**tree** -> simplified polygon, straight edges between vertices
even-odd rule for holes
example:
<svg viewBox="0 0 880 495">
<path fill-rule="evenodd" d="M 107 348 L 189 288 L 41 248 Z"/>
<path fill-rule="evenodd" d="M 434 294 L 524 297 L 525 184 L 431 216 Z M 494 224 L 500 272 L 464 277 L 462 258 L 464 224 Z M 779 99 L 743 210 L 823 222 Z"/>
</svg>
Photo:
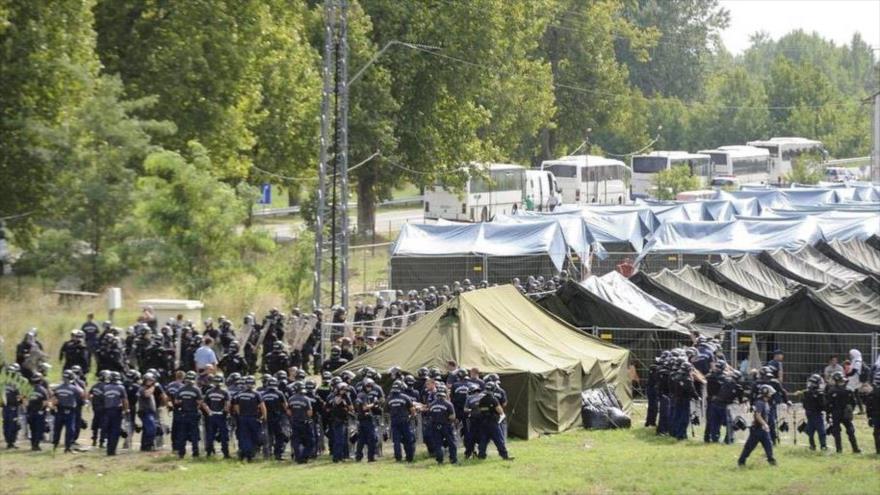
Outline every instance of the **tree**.
<svg viewBox="0 0 880 495">
<path fill-rule="evenodd" d="M 727 28 L 730 22 L 729 12 L 720 6 L 718 0 L 638 0 L 625 3 L 624 14 L 629 21 L 643 29 L 654 28 L 660 33 L 655 45 L 651 47 L 649 60 L 645 60 L 630 51 L 630 44 L 625 37 L 616 42 L 617 59 L 627 65 L 630 82 L 649 97 L 664 96 L 690 101 L 696 100 L 701 96 L 705 80 L 712 69 L 715 56 L 721 49 L 720 32 Z"/>
<path fill-rule="evenodd" d="M 707 86 L 706 101 L 696 106 L 695 116 L 694 134 L 702 147 L 714 148 L 721 145 L 740 144 L 768 134 L 769 124 L 768 100 L 763 85 L 749 74 L 744 68 L 737 66 L 711 76 Z"/>
<path fill-rule="evenodd" d="M 173 124 L 140 119 L 136 116 L 155 103 L 155 98 L 123 100 L 123 86 L 117 77 L 103 76 L 83 82 L 91 94 L 86 101 L 67 116 L 64 123 L 49 127 L 42 124 L 32 124 L 36 144 L 32 150 L 38 165 L 54 172 L 54 179 L 48 189 L 47 212 L 42 220 L 56 230 L 48 235 L 57 242 L 40 242 L 39 249 L 62 249 L 69 252 L 56 255 L 69 257 L 65 275 L 82 275 L 84 288 L 96 290 L 127 272 L 123 251 L 124 235 L 120 228 L 132 210 L 132 195 L 138 168 L 151 148 L 151 135 L 166 135 L 173 132 Z M 57 238 L 67 236 L 69 244 L 58 243 Z"/>
<path fill-rule="evenodd" d="M 209 291 L 219 280 L 232 277 L 241 267 L 243 254 L 254 248 L 263 249 L 262 238 L 251 231 L 237 232 L 247 215 L 250 204 L 234 188 L 220 181 L 211 171 L 215 170 L 205 148 L 196 142 L 190 142 L 189 147 L 189 160 L 179 153 L 165 150 L 149 154 L 144 163 L 145 175 L 138 180 L 138 201 L 135 212 L 137 224 L 133 227 L 141 234 L 144 266 L 157 273 L 167 276 L 177 284 L 191 297 L 198 297 Z"/>
<path fill-rule="evenodd" d="M 22 215 L 7 224 L 21 245 L 35 232 L 36 223 L 46 211 L 49 185 L 54 177 L 49 164 L 35 161 L 31 153 L 35 140 L 31 130 L 36 122 L 49 127 L 60 123 L 71 110 L 79 106 L 88 93 L 87 82 L 97 73 L 98 65 L 94 52 L 94 32 L 92 28 L 92 1 L 59 0 L 50 2 L 30 1 L 0 1 L 0 109 L 0 212 L 0 216 Z"/>
<path fill-rule="evenodd" d="M 700 187 L 699 178 L 691 173 L 690 167 L 686 165 L 675 165 L 656 174 L 654 180 L 654 184 L 656 188 L 656 198 L 662 200 L 674 200 L 679 192 L 695 190 Z"/>
<path fill-rule="evenodd" d="M 822 157 L 817 154 L 802 154 L 792 160 L 792 167 L 790 171 L 786 176 L 786 182 L 808 185 L 816 184 L 824 178 L 824 168 L 822 165 Z"/>
</svg>

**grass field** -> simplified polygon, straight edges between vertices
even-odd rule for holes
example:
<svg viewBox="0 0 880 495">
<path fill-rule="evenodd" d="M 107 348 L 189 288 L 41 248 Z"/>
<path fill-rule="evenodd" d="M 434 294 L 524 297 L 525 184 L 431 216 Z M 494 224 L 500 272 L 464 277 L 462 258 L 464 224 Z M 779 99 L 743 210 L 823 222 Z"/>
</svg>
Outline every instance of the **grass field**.
<svg viewBox="0 0 880 495">
<path fill-rule="evenodd" d="M 49 452 L 0 451 L 0 494 L 88 493 L 139 494 L 312 493 L 429 493 L 433 494 L 638 493 L 701 494 L 733 493 L 814 494 L 867 494 L 880 492 L 880 457 L 868 454 L 825 454 L 807 451 L 803 435 L 799 446 L 782 446 L 776 453 L 780 465 L 771 468 L 757 450 L 750 459 L 748 468 L 735 467 L 741 446 L 707 445 L 693 439 L 683 443 L 655 437 L 651 431 L 639 427 L 629 430 L 591 432 L 579 430 L 529 441 L 511 441 L 508 448 L 516 458 L 513 462 L 502 462 L 491 449 L 489 459 L 464 461 L 458 466 L 438 465 L 421 450 L 414 465 L 394 464 L 386 444 L 386 457 L 373 464 L 351 462 L 337 466 L 325 459 L 305 466 L 263 460 L 247 465 L 235 461 L 178 459 L 167 453 L 144 454 L 124 452 L 111 460 L 96 452 L 62 455 Z M 857 418 L 862 449 L 869 452 L 872 446 L 863 415 Z M 642 409 L 638 405 L 634 414 L 638 422 Z"/>
</svg>

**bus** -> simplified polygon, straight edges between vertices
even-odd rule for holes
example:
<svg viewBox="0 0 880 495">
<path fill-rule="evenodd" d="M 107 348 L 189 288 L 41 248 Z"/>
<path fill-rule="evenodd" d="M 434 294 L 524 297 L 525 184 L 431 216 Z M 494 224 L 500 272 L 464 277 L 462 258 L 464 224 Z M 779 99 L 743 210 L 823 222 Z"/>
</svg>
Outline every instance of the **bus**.
<svg viewBox="0 0 880 495">
<path fill-rule="evenodd" d="M 526 189 L 523 204 L 526 210 L 531 210 L 540 212 L 547 211 L 551 211 L 562 202 L 561 192 L 554 175 L 550 171 L 534 170 L 526 170 Z"/>
<path fill-rule="evenodd" d="M 769 160 L 770 154 L 767 149 L 744 145 L 734 145 L 730 146 L 722 146 L 712 150 L 701 150 L 697 153 L 709 155 L 712 167 L 713 180 L 709 184 L 715 186 L 716 178 L 721 177 L 728 179 L 734 178 L 737 184 L 756 183 L 767 184 L 769 180 Z"/>
<path fill-rule="evenodd" d="M 711 156 L 705 154 L 691 153 L 684 151 L 655 151 L 644 155 L 636 155 L 632 157 L 632 198 L 651 198 L 656 197 L 655 177 L 657 173 L 677 165 L 688 165 L 691 174 L 700 178 L 700 185 L 705 186 L 709 181 Z"/>
<path fill-rule="evenodd" d="M 631 178 L 631 171 L 624 163 L 618 160 L 594 155 L 575 155 L 542 162 L 541 170 L 552 172 L 556 179 L 562 194 L 562 201 L 567 204 L 621 204 L 628 203 L 630 198 L 629 185 Z"/>
<path fill-rule="evenodd" d="M 497 214 L 512 214 L 521 208 L 525 192 L 526 169 L 521 165 L 491 163 L 493 164 L 473 164 L 471 168 L 478 168 L 483 174 L 470 174 L 467 182 L 459 194 L 438 183 L 426 188 L 424 198 L 424 219 L 429 220 L 443 219 L 453 221 L 472 222 L 489 221 Z"/>
<path fill-rule="evenodd" d="M 826 153 L 822 142 L 799 137 L 774 137 L 768 140 L 749 141 L 748 145 L 768 150 L 770 157 L 770 167 L 769 178 L 770 182 L 780 183 L 784 181 L 786 176 L 791 170 L 792 160 L 805 153 L 818 153 L 821 157 L 822 161 L 825 161 Z"/>
</svg>

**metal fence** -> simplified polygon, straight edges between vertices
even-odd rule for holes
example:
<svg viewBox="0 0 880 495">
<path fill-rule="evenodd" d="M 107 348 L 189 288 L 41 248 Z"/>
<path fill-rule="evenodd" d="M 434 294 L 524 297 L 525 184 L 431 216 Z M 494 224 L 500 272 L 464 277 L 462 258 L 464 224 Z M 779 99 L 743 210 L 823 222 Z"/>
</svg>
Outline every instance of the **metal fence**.
<svg viewBox="0 0 880 495">
<path fill-rule="evenodd" d="M 491 284 L 506 284 L 518 277 L 524 285 L 529 276 L 541 276 L 548 280 L 560 272 L 548 255 L 509 256 L 455 255 L 457 256 L 393 257 L 390 261 L 390 288 L 406 291 L 412 289 L 418 290 L 431 286 L 440 287 L 444 285 L 452 285 L 456 280 L 464 284 L 465 278 L 477 287 L 483 280 Z M 561 268 L 578 274 L 578 262 L 567 259 Z"/>
</svg>

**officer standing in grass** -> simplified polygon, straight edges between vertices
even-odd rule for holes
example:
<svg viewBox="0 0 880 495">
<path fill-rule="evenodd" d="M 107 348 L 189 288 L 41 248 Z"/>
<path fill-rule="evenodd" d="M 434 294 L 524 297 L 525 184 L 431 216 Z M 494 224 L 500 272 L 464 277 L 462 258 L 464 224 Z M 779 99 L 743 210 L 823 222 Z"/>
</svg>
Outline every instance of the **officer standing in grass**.
<svg viewBox="0 0 880 495">
<path fill-rule="evenodd" d="M 161 397 L 157 391 L 156 377 L 152 373 L 148 372 L 143 375 L 142 383 L 137 392 L 137 408 L 142 424 L 141 444 L 140 451 L 153 451 L 154 445 L 158 424 L 158 411 L 161 404 Z"/>
<path fill-rule="evenodd" d="M 230 410 L 230 404 L 231 400 L 229 392 L 223 388 L 224 377 L 215 375 L 210 378 L 212 384 L 205 394 L 202 408 L 206 415 L 206 442 L 205 449 L 207 457 L 214 456 L 214 442 L 219 441 L 224 460 L 229 458 L 229 433 L 227 420 Z"/>
<path fill-rule="evenodd" d="M 504 438 L 502 434 L 501 423 L 506 417 L 502 407 L 494 393 L 497 388 L 496 382 L 488 382 L 486 385 L 486 390 L 481 396 L 477 404 L 479 411 L 479 442 L 477 456 L 481 459 L 486 459 L 486 449 L 489 441 L 492 441 L 502 459 L 507 460 L 512 460 L 507 451 Z"/>
<path fill-rule="evenodd" d="M 833 384 L 826 389 L 826 406 L 831 417 L 830 432 L 833 436 L 837 454 L 842 452 L 841 430 L 845 428 L 853 453 L 857 454 L 861 452 L 858 446 L 853 423 L 853 411 L 855 403 L 854 391 L 847 389 L 847 379 L 842 372 L 836 371 L 832 376 Z"/>
<path fill-rule="evenodd" d="M 190 371 L 185 374 L 183 386 L 174 394 L 175 416 L 180 418 L 176 421 L 180 431 L 175 435 L 176 444 L 174 448 L 181 460 L 185 455 L 187 442 L 192 443 L 192 457 L 199 457 L 199 423 L 203 397 L 201 390 L 194 384 L 197 377 L 195 371 Z"/>
<path fill-rule="evenodd" d="M 353 411 L 353 405 L 350 397 L 348 384 L 341 382 L 336 385 L 335 393 L 330 399 L 327 405 L 328 415 L 330 422 L 330 439 L 332 459 L 334 463 L 342 462 L 346 457 L 346 448 L 348 440 L 347 423 L 349 416 Z"/>
<path fill-rule="evenodd" d="M 7 375 L 13 379 L 6 382 L 4 386 L 2 401 L 2 411 L 3 431 L 4 439 L 6 443 L 7 449 L 15 449 L 18 432 L 21 428 L 19 420 L 19 411 L 22 401 L 22 396 L 21 391 L 13 380 L 21 378 L 20 371 L 20 367 L 17 363 L 7 364 L 6 371 Z"/>
<path fill-rule="evenodd" d="M 110 373 L 110 381 L 106 385 L 103 392 L 104 412 L 104 424 L 106 427 L 106 451 L 108 456 L 115 456 L 119 438 L 121 433 L 122 418 L 128 413 L 129 406 L 126 391 L 122 384 L 122 375 L 118 372 L 114 371 Z"/>
<path fill-rule="evenodd" d="M 290 417 L 291 433 L 291 456 L 297 464 L 305 464 L 314 450 L 313 443 L 314 438 L 312 425 L 314 412 L 313 401 L 304 395 L 304 383 L 297 381 L 291 387 L 292 392 L 287 399 L 287 413 Z"/>
<path fill-rule="evenodd" d="M 771 385 L 763 384 L 758 387 L 756 399 L 753 405 L 754 411 L 754 418 L 753 423 L 749 430 L 749 435 L 738 460 L 738 466 L 745 466 L 747 459 L 759 442 L 763 447 L 769 463 L 775 466 L 776 461 L 773 455 L 773 445 L 770 437 L 769 412 L 770 403 L 776 391 Z"/>
<path fill-rule="evenodd" d="M 98 383 L 92 386 L 89 393 L 91 407 L 93 412 L 93 416 L 91 425 L 92 435 L 92 447 L 99 446 L 103 448 L 106 440 L 106 428 L 104 420 L 104 391 L 109 381 L 111 372 L 107 370 L 101 370 L 98 374 Z"/>
<path fill-rule="evenodd" d="M 822 377 L 817 374 L 812 374 L 807 381 L 807 389 L 803 392 L 802 403 L 806 416 L 806 430 L 809 440 L 810 450 L 816 450 L 815 439 L 816 434 L 818 434 L 821 451 L 827 450 L 826 439 L 826 430 L 823 415 L 826 408 L 824 392 L 821 389 Z"/>
<path fill-rule="evenodd" d="M 410 418 L 415 415 L 415 406 L 412 398 L 403 392 L 404 386 L 399 380 L 392 383 L 391 392 L 387 400 L 387 407 L 390 415 L 394 457 L 397 462 L 402 461 L 402 449 L 405 454 L 406 462 L 413 462 L 415 447 L 415 438 L 411 429 Z"/>
<path fill-rule="evenodd" d="M 26 411 L 31 443 L 31 451 L 37 451 L 41 450 L 39 444 L 43 437 L 45 429 L 45 412 L 51 398 L 50 392 L 42 385 L 43 379 L 41 373 L 35 373 L 31 376 L 31 380 L 32 389 L 28 397 Z"/>
<path fill-rule="evenodd" d="M 63 383 L 55 388 L 53 392 L 53 407 L 55 411 L 55 415 L 53 431 L 53 448 L 57 448 L 60 441 L 62 428 L 65 430 L 64 452 L 69 453 L 75 438 L 77 416 L 76 413 L 77 405 L 84 400 L 84 391 L 75 384 L 75 374 L 70 370 L 64 370 L 62 377 Z"/>
<path fill-rule="evenodd" d="M 444 460 L 444 443 L 448 449 L 450 463 L 457 464 L 457 448 L 456 441 L 453 429 L 453 425 L 456 420 L 455 410 L 452 404 L 447 399 L 447 392 L 444 390 L 439 390 L 435 395 L 434 401 L 430 404 L 429 409 L 431 420 L 432 436 L 432 440 L 435 457 L 438 464 L 443 464 Z"/>
<path fill-rule="evenodd" d="M 251 462 L 255 455 L 260 435 L 260 423 L 266 419 L 266 410 L 260 394 L 254 390 L 256 381 L 252 375 L 243 378 L 245 388 L 233 397 L 233 410 L 237 420 L 236 430 L 238 434 L 239 450 L 239 459 Z"/>
<path fill-rule="evenodd" d="M 868 416 L 868 425 L 873 427 L 873 436 L 875 447 L 875 453 L 880 456 L 880 368 L 876 368 L 873 373 L 872 380 L 873 388 L 870 394 L 868 394 L 865 400 L 867 416 Z"/>
</svg>

